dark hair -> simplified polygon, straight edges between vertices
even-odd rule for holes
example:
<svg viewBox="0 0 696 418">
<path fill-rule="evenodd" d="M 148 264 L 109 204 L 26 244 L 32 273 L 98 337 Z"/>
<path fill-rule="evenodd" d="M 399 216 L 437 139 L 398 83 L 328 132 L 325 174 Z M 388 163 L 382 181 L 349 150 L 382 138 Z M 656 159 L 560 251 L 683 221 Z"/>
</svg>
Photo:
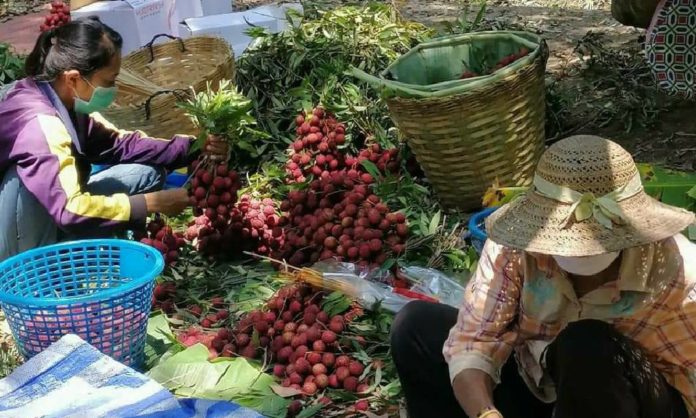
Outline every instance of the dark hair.
<svg viewBox="0 0 696 418">
<path fill-rule="evenodd" d="M 97 70 L 108 65 L 115 54 L 120 52 L 123 41 L 121 35 L 100 21 L 98 17 L 93 16 L 72 21 L 60 27 L 43 32 L 39 37 L 33 50 L 26 59 L 25 68 L 26 74 L 38 80 L 53 80 L 64 71 L 76 69 L 82 75 L 87 77 Z"/>
</svg>

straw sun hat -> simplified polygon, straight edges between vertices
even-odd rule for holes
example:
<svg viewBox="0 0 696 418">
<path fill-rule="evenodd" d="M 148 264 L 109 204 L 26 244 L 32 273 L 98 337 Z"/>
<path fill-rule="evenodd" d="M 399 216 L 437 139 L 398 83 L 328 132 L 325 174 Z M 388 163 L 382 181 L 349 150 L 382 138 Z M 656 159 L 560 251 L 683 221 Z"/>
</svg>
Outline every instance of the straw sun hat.
<svg viewBox="0 0 696 418">
<path fill-rule="evenodd" d="M 614 142 L 596 136 L 575 136 L 560 141 L 553 145 L 543 154 L 537 167 L 533 187 L 523 196 L 495 211 L 487 220 L 488 236 L 498 244 L 537 253 L 573 257 L 591 256 L 638 246 L 665 239 L 681 232 L 694 222 L 694 213 L 663 204 L 647 195 L 643 189 L 639 172 L 630 154 Z"/>
</svg>

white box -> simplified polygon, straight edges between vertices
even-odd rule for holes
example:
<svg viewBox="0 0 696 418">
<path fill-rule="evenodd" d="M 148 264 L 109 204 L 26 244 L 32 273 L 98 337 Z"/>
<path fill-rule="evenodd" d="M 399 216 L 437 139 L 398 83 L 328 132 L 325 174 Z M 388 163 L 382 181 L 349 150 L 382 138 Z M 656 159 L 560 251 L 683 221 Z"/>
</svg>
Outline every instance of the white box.
<svg viewBox="0 0 696 418">
<path fill-rule="evenodd" d="M 171 30 L 169 34 L 173 36 L 181 36 L 180 31 L 180 24 L 184 22 L 185 19 L 204 16 L 202 6 L 201 0 L 167 0 L 171 8 L 168 13 L 170 17 L 170 21 L 169 23 Z"/>
<path fill-rule="evenodd" d="M 202 35 L 215 36 L 225 39 L 233 49 L 237 58 L 248 46 L 253 39 L 244 32 L 253 27 L 249 24 L 259 27 L 263 27 L 270 32 L 274 33 L 278 31 L 278 21 L 276 18 L 265 16 L 249 11 L 187 19 L 180 27 L 181 36 L 185 38 L 189 37 Z"/>
<path fill-rule="evenodd" d="M 250 12 L 268 17 L 275 17 L 278 21 L 278 31 L 284 31 L 293 24 L 297 26 L 299 23 L 300 18 L 298 17 L 291 16 L 292 21 L 288 21 L 287 11 L 293 10 L 301 14 L 303 13 L 303 6 L 299 3 L 284 3 L 279 5 L 267 5 L 254 8 L 248 11 Z"/>
<path fill-rule="evenodd" d="M 233 0 L 199 0 L 201 1 L 203 13 L 202 16 L 209 16 L 216 15 L 233 13 Z"/>
<path fill-rule="evenodd" d="M 161 33 L 172 34 L 177 28 L 173 29 L 169 13 L 172 9 L 171 0 L 126 0 L 122 1 L 100 1 L 70 12 L 73 19 L 94 15 L 99 17 L 101 21 L 120 33 L 123 38 L 123 48 L 122 52 L 124 55 L 138 49 L 151 41 L 154 36 Z"/>
<path fill-rule="evenodd" d="M 120 1 L 99 1 L 73 11 L 71 11 L 71 18 L 74 19 L 91 16 L 98 16 L 102 22 L 109 26 L 119 33 L 123 39 L 123 44 L 122 53 L 125 55 L 139 48 L 141 45 L 140 37 L 138 33 L 134 9 L 127 3 Z"/>
</svg>

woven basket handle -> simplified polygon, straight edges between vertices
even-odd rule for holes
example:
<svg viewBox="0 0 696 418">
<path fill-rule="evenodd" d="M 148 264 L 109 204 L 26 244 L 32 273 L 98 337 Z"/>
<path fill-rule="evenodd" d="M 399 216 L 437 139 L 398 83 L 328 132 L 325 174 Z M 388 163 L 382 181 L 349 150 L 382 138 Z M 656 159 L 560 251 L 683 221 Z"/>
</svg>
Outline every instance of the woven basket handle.
<svg viewBox="0 0 696 418">
<path fill-rule="evenodd" d="M 182 38 L 163 33 L 154 36 L 152 40 L 144 46 L 148 48 L 150 52 L 151 57 L 149 63 L 151 63 L 155 60 L 153 47 L 154 43 L 158 38 L 162 37 L 166 37 L 172 40 L 179 40 L 182 53 L 186 50 L 184 42 Z"/>
<path fill-rule="evenodd" d="M 546 42 L 543 38 L 539 40 L 539 44 L 540 56 L 543 61 L 545 67 L 546 64 L 550 55 L 550 50 Z"/>
<path fill-rule="evenodd" d="M 145 110 L 146 120 L 149 120 L 151 113 L 151 101 L 156 97 L 163 94 L 174 94 L 179 101 L 183 101 L 189 97 L 189 92 L 184 89 L 168 89 L 166 90 L 162 90 L 157 92 L 153 94 L 146 100 L 145 105 Z"/>
</svg>

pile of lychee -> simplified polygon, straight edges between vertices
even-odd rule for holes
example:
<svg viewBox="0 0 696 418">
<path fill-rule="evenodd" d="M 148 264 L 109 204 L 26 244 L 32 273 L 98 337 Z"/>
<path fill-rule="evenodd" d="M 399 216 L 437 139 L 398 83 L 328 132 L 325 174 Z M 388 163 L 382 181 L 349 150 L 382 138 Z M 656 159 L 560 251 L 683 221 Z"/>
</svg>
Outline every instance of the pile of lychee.
<svg viewBox="0 0 696 418">
<path fill-rule="evenodd" d="M 290 286 L 282 289 L 266 303 L 267 310 L 254 312 L 240 321 L 237 330 L 237 346 L 245 351 L 241 355 L 257 357 L 260 353 L 259 349 L 266 349 L 273 366 L 273 374 L 281 380 L 283 386 L 299 390 L 308 395 L 313 395 L 326 388 L 341 388 L 351 392 L 365 392 L 369 387 L 363 376 L 364 365 L 343 352 L 344 347 L 350 349 L 350 341 L 344 337 L 347 325 L 346 317 L 351 318 L 351 312 L 331 317 L 321 307 L 323 292 L 318 292 L 307 286 Z M 258 347 L 253 346 L 254 335 L 258 335 Z"/>
<path fill-rule="evenodd" d="M 241 318 L 234 329 L 221 328 L 215 333 L 205 332 L 199 328 L 192 327 L 177 336 L 186 347 L 200 342 L 209 348 L 210 358 L 238 356 L 254 359 L 265 358 L 272 366 L 272 373 L 281 380 L 282 385 L 302 391 L 305 395 L 313 395 L 326 388 L 339 388 L 352 392 L 365 392 L 369 386 L 363 375 L 365 368 L 363 364 L 342 350 L 350 350 L 350 339 L 364 344 L 364 339 L 346 336 L 347 324 L 356 316 L 357 308 L 331 317 L 321 307 L 323 292 L 314 290 L 310 287 L 293 285 L 280 289 L 266 304 L 265 309 L 251 312 Z M 221 309 L 208 315 L 200 323 L 208 329 L 217 322 L 227 320 L 229 311 Z M 201 310 L 196 306 L 195 310 L 200 316 Z"/>
<path fill-rule="evenodd" d="M 291 191 L 280 207 L 288 219 L 285 236 L 285 244 L 280 251 L 271 254 L 276 258 L 283 258 L 293 265 L 304 265 L 331 258 L 352 262 L 365 266 L 376 267 L 385 262 L 391 254 L 398 255 L 404 252 L 409 231 L 404 214 L 394 213 L 370 190 L 370 186 L 375 180 L 365 167 L 367 161 L 381 173 L 393 172 L 399 169 L 397 149 L 383 150 L 378 144 L 373 144 L 359 153 L 358 157 L 350 156 L 337 147 L 345 141 L 345 127 L 322 109 L 317 107 L 311 114 L 297 116 L 298 139 L 292 145 L 290 160 L 287 165 L 288 182 L 292 184 L 305 179 L 309 181 L 309 188 Z"/>
</svg>

